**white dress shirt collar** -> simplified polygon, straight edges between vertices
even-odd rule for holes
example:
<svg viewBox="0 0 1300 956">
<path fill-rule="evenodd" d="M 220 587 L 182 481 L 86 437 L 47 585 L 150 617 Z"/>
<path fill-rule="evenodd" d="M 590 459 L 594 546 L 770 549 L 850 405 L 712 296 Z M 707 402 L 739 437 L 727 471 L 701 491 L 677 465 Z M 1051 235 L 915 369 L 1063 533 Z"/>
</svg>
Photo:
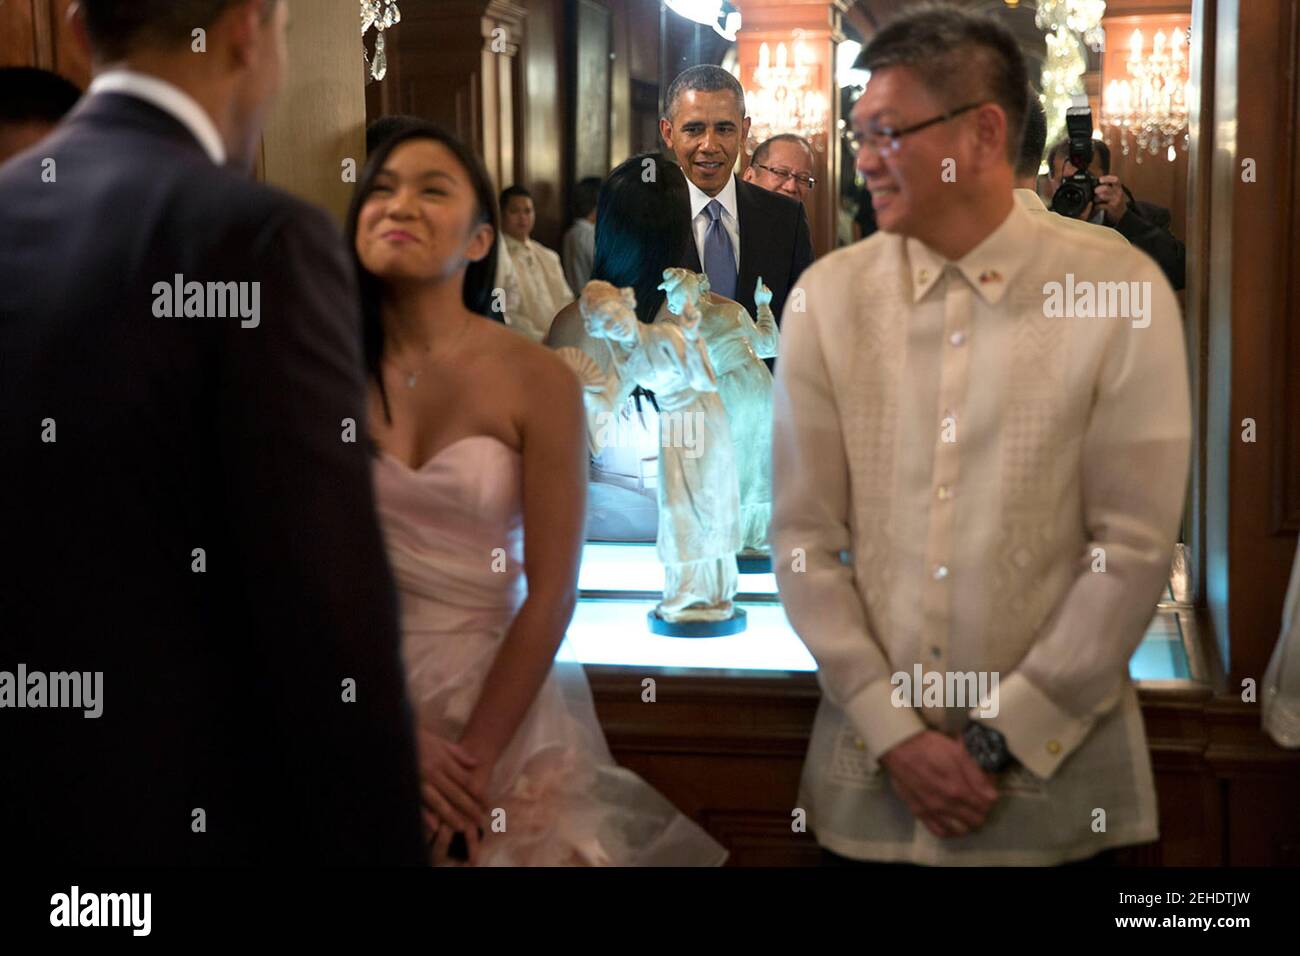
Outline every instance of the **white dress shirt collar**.
<svg viewBox="0 0 1300 956">
<path fill-rule="evenodd" d="M 530 239 L 520 240 L 502 231 L 503 238 L 509 247 L 512 254 L 517 254 L 522 252 L 532 253 L 532 244 Z"/>
<path fill-rule="evenodd" d="M 160 78 L 121 67 L 116 67 L 98 74 L 88 89 L 89 96 L 101 93 L 120 93 L 141 99 L 169 114 L 185 126 L 216 165 L 224 165 L 226 161 L 226 149 L 216 125 L 197 101 L 180 88 Z"/>
<path fill-rule="evenodd" d="M 687 179 L 691 200 L 691 219 L 695 219 L 713 199 L 717 200 L 734 221 L 738 222 L 735 176 L 731 175 L 723 189 L 715 197 L 710 197 L 691 181 Z"/>
<path fill-rule="evenodd" d="M 907 256 L 911 266 L 914 303 L 920 301 L 937 281 L 948 264 L 953 265 L 988 304 L 994 305 L 999 302 L 1026 258 L 1027 242 L 1034 233 L 1035 221 L 1023 204 L 1014 201 L 1009 213 L 1000 225 L 959 261 L 951 263 L 917 239 L 909 237 L 906 241 Z"/>
<path fill-rule="evenodd" d="M 1031 189 L 1023 188 L 1017 188 L 1013 190 L 1013 194 L 1019 204 L 1023 207 L 1030 211 L 1037 212 L 1043 212 L 1050 211 L 1037 192 Z"/>
</svg>

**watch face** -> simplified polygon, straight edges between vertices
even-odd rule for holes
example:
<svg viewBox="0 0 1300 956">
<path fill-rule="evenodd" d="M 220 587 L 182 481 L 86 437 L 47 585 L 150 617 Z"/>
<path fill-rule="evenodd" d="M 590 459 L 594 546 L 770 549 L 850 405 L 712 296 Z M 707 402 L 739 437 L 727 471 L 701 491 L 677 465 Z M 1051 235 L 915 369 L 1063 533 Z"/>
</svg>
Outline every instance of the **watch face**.
<svg viewBox="0 0 1300 956">
<path fill-rule="evenodd" d="M 978 765 L 988 772 L 993 772 L 1001 768 L 1005 762 L 1007 753 L 1001 735 L 996 731 L 976 723 L 972 723 L 967 728 L 963 738 L 968 750 Z"/>
</svg>

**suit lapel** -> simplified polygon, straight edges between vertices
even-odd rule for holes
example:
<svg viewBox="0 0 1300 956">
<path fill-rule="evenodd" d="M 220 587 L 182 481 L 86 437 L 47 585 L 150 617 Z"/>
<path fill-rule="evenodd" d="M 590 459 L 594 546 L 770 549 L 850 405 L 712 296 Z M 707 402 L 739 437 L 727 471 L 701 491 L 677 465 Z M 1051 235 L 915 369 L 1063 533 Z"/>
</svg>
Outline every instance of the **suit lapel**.
<svg viewBox="0 0 1300 956">
<path fill-rule="evenodd" d="M 737 177 L 736 187 L 738 227 L 740 239 L 739 262 L 737 285 L 737 298 L 743 302 L 747 292 L 752 292 L 757 277 L 758 259 L 758 228 L 746 228 L 747 221 L 753 217 L 754 209 L 750 202 L 749 185 Z"/>
<path fill-rule="evenodd" d="M 696 244 L 694 229 L 692 224 L 689 235 L 689 240 L 687 246 L 688 250 L 686 258 L 688 260 L 683 264 L 691 271 L 697 273 L 703 273 L 703 269 Z"/>
</svg>

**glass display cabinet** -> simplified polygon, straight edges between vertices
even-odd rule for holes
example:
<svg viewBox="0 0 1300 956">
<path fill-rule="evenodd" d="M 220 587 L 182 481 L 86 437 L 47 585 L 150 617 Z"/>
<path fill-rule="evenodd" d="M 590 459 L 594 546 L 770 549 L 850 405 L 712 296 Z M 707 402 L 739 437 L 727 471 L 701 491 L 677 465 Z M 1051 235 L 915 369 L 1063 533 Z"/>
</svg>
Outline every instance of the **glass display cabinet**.
<svg viewBox="0 0 1300 956">
<path fill-rule="evenodd" d="M 748 672 L 814 673 L 816 662 L 792 629 L 782 609 L 774 574 L 741 574 L 737 603 L 747 611 L 748 629 L 736 635 L 704 638 L 680 638 L 652 634 L 646 624 L 646 614 L 661 597 L 665 575 L 651 542 L 586 542 L 579 579 L 580 599 L 569 632 L 569 640 L 578 659 L 584 664 L 619 667 Z M 1200 683 L 1205 679 L 1204 666 L 1194 636 L 1192 605 L 1176 598 L 1181 583 L 1175 573 L 1130 664 L 1130 674 L 1139 684 Z"/>
</svg>

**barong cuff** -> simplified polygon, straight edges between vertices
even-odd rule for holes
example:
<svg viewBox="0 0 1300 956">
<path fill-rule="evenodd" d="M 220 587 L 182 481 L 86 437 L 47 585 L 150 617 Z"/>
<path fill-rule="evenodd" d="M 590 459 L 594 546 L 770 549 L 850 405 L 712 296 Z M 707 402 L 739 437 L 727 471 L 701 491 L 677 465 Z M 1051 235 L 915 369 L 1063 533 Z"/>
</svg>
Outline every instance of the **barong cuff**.
<svg viewBox="0 0 1300 956">
<path fill-rule="evenodd" d="M 1020 673 L 1012 673 L 1000 682 L 998 694 L 998 714 L 994 717 L 979 717 L 980 707 L 970 709 L 970 716 L 1002 733 L 1012 755 L 1034 775 L 1043 780 L 1050 779 L 1068 757 L 1086 738 L 1093 725 L 1093 719 L 1081 719 L 1060 708 Z"/>
</svg>

